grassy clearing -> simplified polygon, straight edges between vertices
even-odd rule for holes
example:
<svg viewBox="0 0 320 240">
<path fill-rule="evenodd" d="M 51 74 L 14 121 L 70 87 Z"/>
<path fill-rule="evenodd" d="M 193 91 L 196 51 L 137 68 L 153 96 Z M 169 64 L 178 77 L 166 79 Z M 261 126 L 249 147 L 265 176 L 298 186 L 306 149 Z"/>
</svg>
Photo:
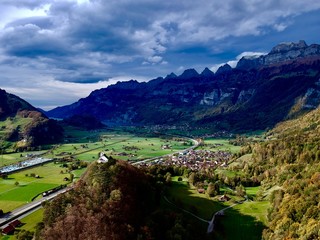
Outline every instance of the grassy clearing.
<svg viewBox="0 0 320 240">
<path fill-rule="evenodd" d="M 21 219 L 21 221 L 23 224 L 23 226 L 18 229 L 22 230 L 23 229 L 29 231 L 34 231 L 35 227 L 36 227 L 37 223 L 41 222 L 43 218 L 43 214 L 44 210 L 45 209 L 41 208 L 40 209 Z"/>
<path fill-rule="evenodd" d="M 204 140 L 204 146 L 199 146 L 197 149 L 209 150 L 214 151 L 229 151 L 233 153 L 235 153 L 239 152 L 241 147 L 239 146 L 235 146 L 229 143 L 229 139 L 224 138 L 219 139 L 213 138 L 209 138 Z"/>
<path fill-rule="evenodd" d="M 213 234 L 215 239 L 261 239 L 261 233 L 267 222 L 266 215 L 269 202 L 265 201 L 260 202 L 254 201 L 250 201 L 235 206 L 226 210 L 225 215 L 221 217 L 217 217 L 217 222 L 215 226 L 215 230 Z M 178 177 L 172 177 L 172 184 L 167 193 L 169 199 L 182 208 L 188 210 L 205 219 L 211 220 L 212 214 L 230 205 L 236 200 L 241 200 L 231 196 L 234 199 L 226 203 L 221 203 L 217 201 L 217 198 L 211 198 L 204 194 L 199 194 L 196 190 L 189 187 L 187 179 L 183 179 L 183 181 L 177 181 Z M 248 195 L 255 196 L 259 190 L 259 187 L 246 188 Z"/>
<path fill-rule="evenodd" d="M 262 230 L 266 226 L 267 222 L 267 210 L 270 205 L 269 201 L 247 201 L 242 204 L 237 205 L 232 208 L 228 209 L 224 212 L 224 216 L 217 218 L 217 225 L 216 230 L 214 234 L 217 239 L 249 239 L 256 240 L 261 239 Z M 260 187 L 250 187 L 246 189 L 247 195 L 254 198 L 260 189 Z"/>
<path fill-rule="evenodd" d="M 263 223 L 256 218 L 256 216 L 253 216 L 246 212 L 251 207 L 247 205 L 256 205 L 256 203 L 249 203 L 245 202 L 244 204 L 238 205 L 233 208 L 227 209 L 224 216 L 217 217 L 217 221 L 214 234 L 216 239 L 237 239 L 242 240 L 240 239 L 246 240 L 250 239 L 255 240 L 261 240 L 262 231 L 264 227 Z"/>
<path fill-rule="evenodd" d="M 215 170 L 215 174 L 220 174 L 230 178 L 232 178 L 236 176 L 243 176 L 244 174 L 243 172 L 239 171 L 236 172 L 228 169 L 219 168 Z"/>
<path fill-rule="evenodd" d="M 179 182 L 176 177 L 172 179 L 172 184 L 168 191 L 168 198 L 177 205 L 182 208 L 191 212 L 192 212 L 202 218 L 209 220 L 212 218 L 212 214 L 218 211 L 226 206 L 216 201 L 204 194 L 199 194 L 195 189 L 191 189 L 186 179 Z"/>
<path fill-rule="evenodd" d="M 269 201 L 249 201 L 251 202 L 246 202 L 243 204 L 235 206 L 234 209 L 239 210 L 239 213 L 243 215 L 248 215 L 253 217 L 258 221 L 264 224 L 265 226 L 267 223 L 267 209 L 268 209 L 270 205 Z"/>
<path fill-rule="evenodd" d="M 255 198 L 260 189 L 260 186 L 256 186 L 258 187 L 246 187 L 245 189 L 247 194 L 249 198 L 252 197 L 250 198 Z"/>
</svg>

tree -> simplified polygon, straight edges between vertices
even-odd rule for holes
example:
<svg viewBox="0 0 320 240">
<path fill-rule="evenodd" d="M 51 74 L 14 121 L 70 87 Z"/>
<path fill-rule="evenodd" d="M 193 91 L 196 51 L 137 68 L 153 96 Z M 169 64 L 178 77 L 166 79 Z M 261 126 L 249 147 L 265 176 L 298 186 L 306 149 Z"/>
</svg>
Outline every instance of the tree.
<svg viewBox="0 0 320 240">
<path fill-rule="evenodd" d="M 207 193 L 209 197 L 213 197 L 215 194 L 215 192 L 214 185 L 211 181 L 208 185 L 206 193 Z"/>
<path fill-rule="evenodd" d="M 171 183 L 171 175 L 168 171 L 165 176 L 165 180 L 166 184 L 170 185 Z"/>
<path fill-rule="evenodd" d="M 70 173 L 70 182 L 73 182 L 74 176 L 74 174 Z"/>
<path fill-rule="evenodd" d="M 19 182 L 17 180 L 14 184 L 15 186 L 19 186 Z"/>
<path fill-rule="evenodd" d="M 245 188 L 241 185 L 240 185 L 236 187 L 236 194 L 239 196 L 244 197 L 246 194 Z"/>
<path fill-rule="evenodd" d="M 31 232 L 23 229 L 17 233 L 16 238 L 19 240 L 32 240 L 33 238 L 33 234 L 34 236 L 33 232 Z"/>
<path fill-rule="evenodd" d="M 195 181 L 195 173 L 193 172 L 189 175 L 189 179 L 188 179 L 190 184 L 192 184 L 193 185 Z"/>
<path fill-rule="evenodd" d="M 207 191 L 206 191 L 209 196 L 212 197 L 219 194 L 220 187 L 218 183 L 214 183 L 210 182 L 208 185 Z"/>
</svg>

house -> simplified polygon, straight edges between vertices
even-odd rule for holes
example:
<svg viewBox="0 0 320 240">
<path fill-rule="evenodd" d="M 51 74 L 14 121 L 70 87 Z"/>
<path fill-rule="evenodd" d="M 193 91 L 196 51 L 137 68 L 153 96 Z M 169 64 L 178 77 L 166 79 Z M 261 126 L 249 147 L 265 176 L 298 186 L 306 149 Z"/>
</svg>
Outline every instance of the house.
<svg viewBox="0 0 320 240">
<path fill-rule="evenodd" d="M 205 189 L 200 188 L 202 189 L 197 189 L 198 193 L 203 194 L 205 193 Z"/>
<path fill-rule="evenodd" d="M 100 155 L 99 159 L 96 161 L 99 163 L 107 163 L 108 161 L 108 159 L 104 153 L 105 152 L 101 152 Z"/>
<path fill-rule="evenodd" d="M 231 198 L 224 194 L 225 195 L 222 195 L 219 199 L 219 201 L 226 202 L 224 201 L 229 201 Z"/>
<path fill-rule="evenodd" d="M 163 144 L 161 148 L 164 150 L 167 149 L 171 149 L 171 146 L 167 144 L 164 145 Z"/>
<path fill-rule="evenodd" d="M 16 220 L 15 220 L 12 222 L 8 224 L 14 228 L 18 227 L 22 225 L 22 224 L 18 219 Z"/>
<path fill-rule="evenodd" d="M 2 234 L 6 235 L 13 234 L 15 230 L 15 228 L 10 225 L 8 225 L 8 226 L 2 229 Z"/>
</svg>

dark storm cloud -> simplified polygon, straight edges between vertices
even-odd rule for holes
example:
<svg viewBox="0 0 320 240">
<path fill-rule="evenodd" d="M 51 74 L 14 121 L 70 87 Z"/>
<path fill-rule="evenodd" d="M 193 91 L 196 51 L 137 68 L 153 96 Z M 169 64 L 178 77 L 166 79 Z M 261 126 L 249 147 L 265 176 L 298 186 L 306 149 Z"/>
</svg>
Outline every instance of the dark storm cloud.
<svg viewBox="0 0 320 240">
<path fill-rule="evenodd" d="M 316 39 L 315 31 L 319 30 L 319 26 L 305 28 L 302 24 L 297 24 L 296 19 L 308 19 L 308 13 L 320 10 L 320 2 L 312 0 L 299 1 L 283 0 L 226 0 L 222 1 L 192 0 L 179 1 L 121 0 L 72 0 L 68 1 L 50 0 L 37 1 L 29 0 L 1 0 L 0 5 L 0 70 L 7 75 L 2 78 L 13 78 L 14 74 L 21 79 L 20 74 L 34 74 L 35 78 L 42 76 L 59 81 L 81 83 L 93 83 L 121 76 L 141 76 L 145 78 L 152 78 L 189 67 L 195 67 L 200 69 L 231 60 L 245 51 L 264 52 L 269 51 L 271 47 L 281 41 L 298 40 L 303 37 L 306 41 Z M 293 32 L 291 26 L 299 26 Z M 291 39 L 285 39 L 288 32 Z M 318 20 L 317 14 L 311 15 Z"/>
</svg>

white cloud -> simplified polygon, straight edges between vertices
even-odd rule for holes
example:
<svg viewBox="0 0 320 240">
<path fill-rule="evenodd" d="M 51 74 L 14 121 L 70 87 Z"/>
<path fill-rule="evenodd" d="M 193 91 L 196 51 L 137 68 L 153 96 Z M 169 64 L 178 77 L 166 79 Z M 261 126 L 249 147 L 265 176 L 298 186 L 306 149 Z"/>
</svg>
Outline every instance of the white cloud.
<svg viewBox="0 0 320 240">
<path fill-rule="evenodd" d="M 235 68 L 239 60 L 243 57 L 254 58 L 258 57 L 262 55 L 266 55 L 268 53 L 262 52 L 253 52 L 247 51 L 249 52 L 244 52 L 240 54 L 236 57 L 236 59 L 228 61 L 225 63 L 215 64 L 212 66 L 210 68 L 211 71 L 215 72 L 219 69 L 218 68 L 226 64 L 230 65 L 233 68 Z"/>
</svg>

